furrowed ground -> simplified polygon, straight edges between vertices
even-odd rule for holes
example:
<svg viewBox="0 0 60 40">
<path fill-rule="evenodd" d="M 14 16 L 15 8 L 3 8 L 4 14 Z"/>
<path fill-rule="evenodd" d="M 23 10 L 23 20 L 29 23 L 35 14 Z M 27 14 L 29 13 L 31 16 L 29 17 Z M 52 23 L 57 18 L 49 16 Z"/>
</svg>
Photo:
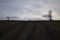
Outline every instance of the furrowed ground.
<svg viewBox="0 0 60 40">
<path fill-rule="evenodd" d="M 2 21 L 1 19 L 0 24 L 0 40 L 60 40 L 60 21 Z"/>
</svg>

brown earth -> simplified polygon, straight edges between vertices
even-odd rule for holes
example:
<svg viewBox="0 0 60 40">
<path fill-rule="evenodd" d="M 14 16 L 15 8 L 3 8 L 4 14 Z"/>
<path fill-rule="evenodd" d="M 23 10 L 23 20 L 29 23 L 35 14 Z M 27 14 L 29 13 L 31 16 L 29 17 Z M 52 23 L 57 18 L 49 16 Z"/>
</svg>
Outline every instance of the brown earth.
<svg viewBox="0 0 60 40">
<path fill-rule="evenodd" d="M 0 24 L 0 40 L 60 40 L 60 21 L 2 21 L 1 19 Z"/>
</svg>

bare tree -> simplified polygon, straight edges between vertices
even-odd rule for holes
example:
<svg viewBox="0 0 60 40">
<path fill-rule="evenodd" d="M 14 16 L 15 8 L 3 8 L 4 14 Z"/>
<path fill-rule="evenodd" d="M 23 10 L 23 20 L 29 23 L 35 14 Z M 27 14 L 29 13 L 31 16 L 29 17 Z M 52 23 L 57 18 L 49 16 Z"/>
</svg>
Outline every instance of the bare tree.
<svg viewBox="0 0 60 40">
<path fill-rule="evenodd" d="M 8 17 L 4 17 L 0 18 L 1 19 L 7 18 L 7 20 L 10 20 L 12 18 L 19 18 L 17 17 L 12 17 L 6 16 Z"/>
<path fill-rule="evenodd" d="M 51 15 L 53 11 L 51 10 L 48 11 L 49 14 L 47 15 L 43 15 L 43 17 L 49 17 L 51 22 L 52 19 L 52 15 Z"/>
</svg>

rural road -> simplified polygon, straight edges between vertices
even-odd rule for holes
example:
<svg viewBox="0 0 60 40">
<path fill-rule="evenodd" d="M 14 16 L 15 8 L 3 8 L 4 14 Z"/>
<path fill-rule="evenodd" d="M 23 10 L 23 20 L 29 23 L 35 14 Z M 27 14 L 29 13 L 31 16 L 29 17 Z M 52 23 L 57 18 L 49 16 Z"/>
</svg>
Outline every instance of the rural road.
<svg viewBox="0 0 60 40">
<path fill-rule="evenodd" d="M 48 24 L 46 25 L 46 23 L 41 23 L 41 22 L 17 22 L 17 23 L 15 23 L 13 22 L 8 24 L 8 22 L 5 23 L 2 23 L 3 25 L 0 25 L 2 27 L 0 28 L 0 40 L 57 40 L 53 33 L 52 30 L 49 29 L 48 25 L 50 25 Z M 4 26 L 6 26 L 4 27 Z M 5 25 L 4 25 L 5 24 Z M 4 28 L 3 27 L 4 27 Z M 6 28 L 5 27 L 6 27 Z M 5 29 L 4 28 L 5 28 Z M 3 30 L 2 30 L 3 29 Z"/>
</svg>

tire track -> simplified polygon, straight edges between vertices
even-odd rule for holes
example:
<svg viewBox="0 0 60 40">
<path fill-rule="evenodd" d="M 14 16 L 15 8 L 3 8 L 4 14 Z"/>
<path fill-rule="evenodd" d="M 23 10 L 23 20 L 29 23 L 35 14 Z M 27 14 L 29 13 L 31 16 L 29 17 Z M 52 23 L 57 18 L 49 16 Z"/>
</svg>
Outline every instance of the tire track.
<svg viewBox="0 0 60 40">
<path fill-rule="evenodd" d="M 35 22 L 34 23 L 33 22 L 34 26 L 32 30 L 29 34 L 27 38 L 27 40 L 32 40 L 32 35 L 33 35 L 35 31 L 37 26 Z"/>
<path fill-rule="evenodd" d="M 14 37 L 14 38 L 11 39 L 14 40 L 18 40 L 19 38 L 19 36 L 20 38 L 23 33 L 25 28 L 26 23 L 25 25 L 25 22 L 24 24 L 20 30 L 18 31 Z"/>
<path fill-rule="evenodd" d="M 42 22 L 41 22 L 44 26 L 44 27 L 46 30 L 49 40 L 56 40 L 56 38 L 52 31 L 51 29 L 50 31 L 50 29 L 47 24 L 46 24 Z M 49 24 L 50 25 L 51 25 L 50 21 Z"/>
<path fill-rule="evenodd" d="M 21 36 L 18 40 L 27 40 L 31 33 L 34 27 L 34 24 L 30 22 L 27 22 L 25 26 L 25 29 Z"/>
</svg>

